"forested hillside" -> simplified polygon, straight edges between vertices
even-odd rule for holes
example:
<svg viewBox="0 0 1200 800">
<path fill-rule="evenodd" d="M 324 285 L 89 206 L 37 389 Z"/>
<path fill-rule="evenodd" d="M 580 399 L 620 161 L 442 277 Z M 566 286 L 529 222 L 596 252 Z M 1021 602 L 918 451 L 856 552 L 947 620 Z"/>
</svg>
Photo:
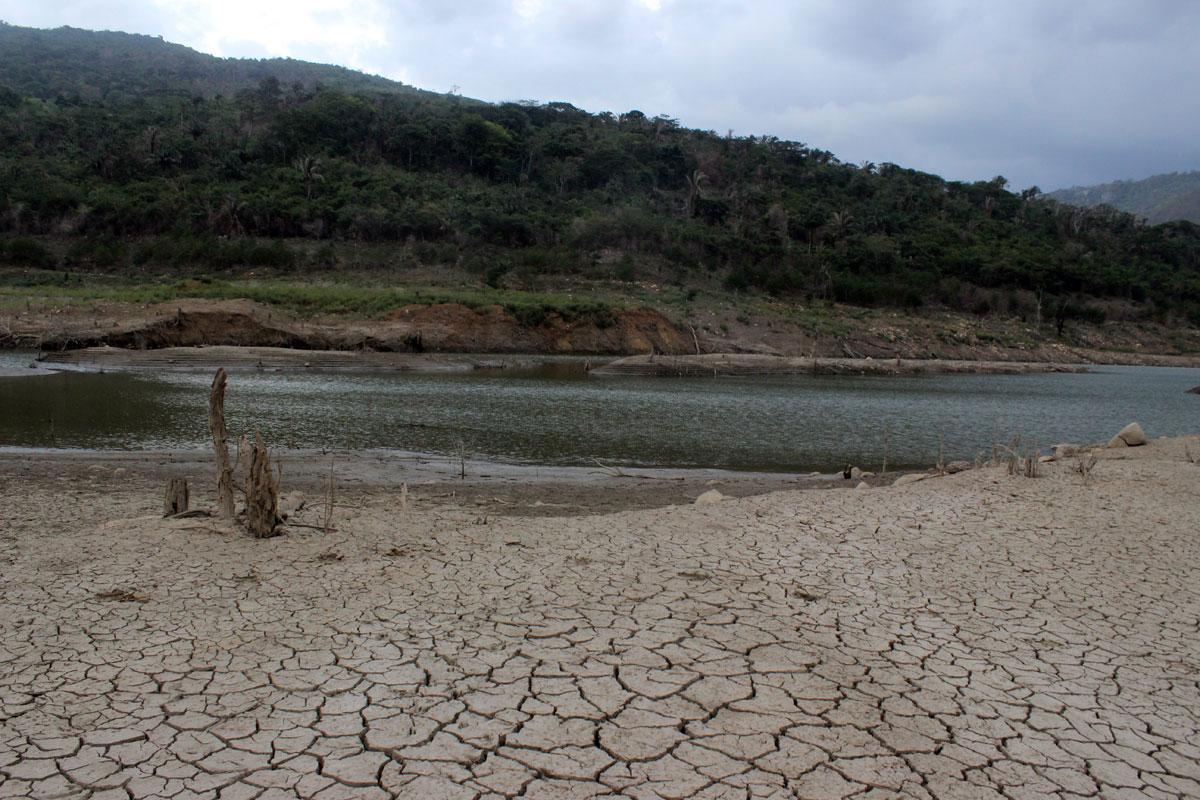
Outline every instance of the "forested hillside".
<svg viewBox="0 0 1200 800">
<path fill-rule="evenodd" d="M 739 137 L 683 128 L 672 118 L 637 111 L 591 114 L 564 103 L 486 103 L 428 92 L 346 70 L 300 62 L 218 59 L 149 37 L 65 29 L 46 31 L 0 26 L 0 222 L 3 264 L 133 274 L 166 271 L 339 269 L 338 248 L 357 243 L 371 254 L 358 266 L 400 274 L 411 268 L 453 267 L 483 284 L 521 288 L 548 274 L 621 282 L 662 275 L 678 284 L 855 304 L 988 311 L 1002 293 L 1007 314 L 1037 300 L 1062 320 L 1072 315 L 1101 320 L 1103 300 L 1117 300 L 1149 319 L 1200 321 L 1200 228 L 1184 221 L 1150 227 L 1113 207 L 1078 209 L 1028 191 L 1012 193 L 1003 178 L 959 183 L 892 164 L 846 164 L 819 147 L 768 137 Z"/>
<path fill-rule="evenodd" d="M 1066 203 L 1082 206 L 1106 204 L 1144 218 L 1151 224 L 1182 220 L 1200 224 L 1200 170 L 1191 172 L 1163 174 L 1136 181 L 1119 181 L 1095 186 L 1070 188 L 1049 193 L 1048 197 Z"/>
</svg>

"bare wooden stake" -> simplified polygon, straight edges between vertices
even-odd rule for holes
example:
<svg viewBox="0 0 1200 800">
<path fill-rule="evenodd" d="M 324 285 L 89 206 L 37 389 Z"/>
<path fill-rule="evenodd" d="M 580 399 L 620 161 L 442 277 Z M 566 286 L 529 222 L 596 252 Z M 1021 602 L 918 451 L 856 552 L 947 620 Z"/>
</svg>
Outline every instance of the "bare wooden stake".
<svg viewBox="0 0 1200 800">
<path fill-rule="evenodd" d="M 333 511 L 335 504 L 334 471 L 334 461 L 331 457 L 330 469 L 325 494 L 323 527 L 326 532 L 332 531 L 332 523 Z"/>
<path fill-rule="evenodd" d="M 209 422 L 213 437 L 218 477 L 218 516 L 231 519 L 235 514 L 233 494 L 233 473 L 227 441 L 228 437 L 224 413 L 224 399 L 226 384 L 226 374 L 224 368 L 219 368 L 214 378 L 210 395 Z"/>
<path fill-rule="evenodd" d="M 166 485 L 164 501 L 164 517 L 177 515 L 188 511 L 189 503 L 189 490 L 187 480 L 183 478 L 170 478 Z"/>
</svg>

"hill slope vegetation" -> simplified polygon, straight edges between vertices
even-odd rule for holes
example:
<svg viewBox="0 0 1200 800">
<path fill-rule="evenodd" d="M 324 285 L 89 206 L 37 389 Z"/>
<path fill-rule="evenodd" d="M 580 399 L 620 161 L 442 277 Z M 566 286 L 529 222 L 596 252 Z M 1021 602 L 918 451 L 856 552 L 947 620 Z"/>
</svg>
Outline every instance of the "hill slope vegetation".
<svg viewBox="0 0 1200 800">
<path fill-rule="evenodd" d="M 684 287 L 908 309 L 929 305 L 976 313 L 1038 314 L 1038 318 L 1102 320 L 1116 308 L 1129 319 L 1200 323 L 1200 228 L 1186 221 L 1150 226 L 1111 206 L 1080 209 L 1030 191 L 1011 193 L 1004 178 L 959 183 L 893 164 L 847 164 L 821 148 L 770 137 L 740 137 L 684 128 L 674 119 L 636 111 L 589 113 L 563 102 L 491 104 L 430 92 L 348 70 L 294 61 L 219 59 L 151 37 L 61 29 L 50 32 L 4 25 L 0 31 L 0 260 L 11 267 L 144 276 L 157 272 L 340 270 L 348 263 L 399 282 L 407 272 L 446 269 L 481 287 L 536 288 L 546 278 L 612 282 L 663 281 Z"/>
</svg>

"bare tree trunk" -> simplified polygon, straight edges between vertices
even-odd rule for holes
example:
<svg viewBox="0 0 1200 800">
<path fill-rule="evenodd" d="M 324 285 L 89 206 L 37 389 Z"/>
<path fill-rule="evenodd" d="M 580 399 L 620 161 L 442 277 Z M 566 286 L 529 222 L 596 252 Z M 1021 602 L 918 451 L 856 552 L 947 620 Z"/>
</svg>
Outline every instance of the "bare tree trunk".
<svg viewBox="0 0 1200 800">
<path fill-rule="evenodd" d="M 267 449 L 260 436 L 256 431 L 255 441 L 250 452 L 250 476 L 247 487 L 246 523 L 251 533 L 257 538 L 267 538 L 275 535 L 280 519 L 278 511 L 278 480 L 271 468 Z"/>
<path fill-rule="evenodd" d="M 218 516 L 225 518 L 233 518 L 235 513 L 234 505 L 232 468 L 227 441 L 228 436 L 224 416 L 224 399 L 226 384 L 226 374 L 224 368 L 219 368 L 214 379 L 210 396 L 209 422 L 213 437 L 218 476 Z"/>
<path fill-rule="evenodd" d="M 164 517 L 176 515 L 187 511 L 189 506 L 189 490 L 187 480 L 183 478 L 170 478 L 166 485 L 164 501 Z"/>
</svg>

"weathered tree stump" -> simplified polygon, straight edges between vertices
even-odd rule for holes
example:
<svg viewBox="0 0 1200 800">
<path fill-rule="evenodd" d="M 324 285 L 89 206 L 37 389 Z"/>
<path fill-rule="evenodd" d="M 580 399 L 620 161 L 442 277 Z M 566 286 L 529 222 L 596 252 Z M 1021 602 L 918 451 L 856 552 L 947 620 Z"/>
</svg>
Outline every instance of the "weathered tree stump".
<svg viewBox="0 0 1200 800">
<path fill-rule="evenodd" d="M 164 517 L 180 514 L 187 511 L 189 506 L 189 490 L 187 480 L 183 478 L 170 478 L 166 485 L 164 501 Z"/>
<path fill-rule="evenodd" d="M 243 434 L 239 438 L 237 445 L 237 465 L 240 465 L 241 471 L 241 484 L 239 488 L 245 498 L 251 482 L 251 467 L 252 445 L 247 435 Z"/>
<path fill-rule="evenodd" d="M 248 528 L 256 538 L 267 538 L 275 535 L 277 527 L 281 521 L 278 510 L 278 480 L 271 468 L 268 451 L 257 431 L 255 441 L 250 452 L 250 474 L 246 488 L 246 520 Z"/>
<path fill-rule="evenodd" d="M 209 422 L 213 438 L 218 477 L 218 516 L 225 518 L 233 518 L 235 513 L 233 489 L 233 473 L 227 441 L 228 437 L 224 413 L 224 397 L 226 385 L 226 374 L 224 368 L 219 368 L 214 378 L 210 395 Z"/>
</svg>

